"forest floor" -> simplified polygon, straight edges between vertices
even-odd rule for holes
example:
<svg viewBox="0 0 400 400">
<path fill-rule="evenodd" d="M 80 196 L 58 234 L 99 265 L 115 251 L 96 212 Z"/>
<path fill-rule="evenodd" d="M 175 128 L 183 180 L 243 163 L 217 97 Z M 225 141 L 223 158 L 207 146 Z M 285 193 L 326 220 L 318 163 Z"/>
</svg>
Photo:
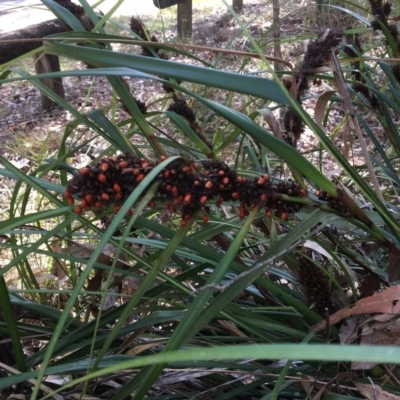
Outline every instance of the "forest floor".
<svg viewBox="0 0 400 400">
<path fill-rule="evenodd" d="M 74 117 L 66 111 L 57 108 L 48 112 L 42 111 L 39 91 L 27 81 L 19 81 L 3 86 L 0 91 L 0 140 L 4 144 L 2 154 L 15 161 L 20 168 L 30 163 L 37 155 L 50 156 L 58 149 L 59 140 L 65 127 Z M 220 0 L 210 8 L 208 3 L 194 3 L 193 24 L 193 36 L 187 43 L 245 51 L 252 51 L 248 40 Z M 319 31 L 316 21 L 314 4 L 300 5 L 282 1 L 281 20 L 282 57 L 294 65 L 301 60 L 304 50 L 304 42 L 315 36 Z M 115 99 L 106 78 L 83 78 L 69 77 L 63 79 L 66 101 L 78 110 L 87 112 L 96 107 L 105 110 L 112 109 Z M 136 1 L 134 7 L 125 2 L 115 15 L 113 20 L 128 27 L 131 15 L 140 17 L 151 33 L 156 35 L 159 41 L 178 42 L 176 27 L 176 6 L 162 11 L 162 20 L 152 2 L 142 0 Z M 266 56 L 273 56 L 272 19 L 272 6 L 262 0 L 246 0 L 240 16 L 243 23 L 264 50 Z M 32 6 L 15 10 L 9 10 L 4 14 L 5 3 L 1 3 L 0 16 L 0 29 L 13 30 L 25 19 L 26 13 L 31 14 L 29 22 L 50 17 L 47 12 Z M 159 87 L 152 82 L 140 80 L 129 80 L 129 84 L 139 100 L 147 102 L 159 94 Z M 218 59 L 218 68 L 238 72 L 245 60 L 236 56 L 226 55 Z M 268 77 L 266 67 L 256 60 L 250 60 L 241 72 L 255 74 Z M 312 115 L 318 93 L 331 89 L 325 81 L 322 86 L 313 90 L 313 95 L 302 104 Z M 310 151 L 317 144 L 311 132 L 306 132 L 299 146 L 305 151 Z M 61 69 L 66 70 L 86 68 L 81 63 L 61 59 Z M 27 70 L 34 74 L 33 62 L 30 58 L 11 66 Z M 341 110 L 330 112 L 329 126 L 335 127 L 342 118 Z M 128 52 L 141 52 L 137 46 L 129 46 L 114 45 L 113 50 Z M 217 58 L 216 52 L 196 52 L 195 54 L 213 63 Z M 109 23 L 106 28 L 110 33 L 128 35 L 117 26 Z M 169 60 L 194 63 L 193 61 L 170 53 Z M 101 6 L 103 12 L 107 12 L 112 2 L 108 0 Z M 118 114 L 125 112 L 116 104 L 114 115 L 118 122 Z M 323 168 L 332 171 L 335 167 L 329 163 Z M 218 90 L 214 94 L 218 101 Z M 30 3 L 34 0 L 22 0 Z"/>
</svg>

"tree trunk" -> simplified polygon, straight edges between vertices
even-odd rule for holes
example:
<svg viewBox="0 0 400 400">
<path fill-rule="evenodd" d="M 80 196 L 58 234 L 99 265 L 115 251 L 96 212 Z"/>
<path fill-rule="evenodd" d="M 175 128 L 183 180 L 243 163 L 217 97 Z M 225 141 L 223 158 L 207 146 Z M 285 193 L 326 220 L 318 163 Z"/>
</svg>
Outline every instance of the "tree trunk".
<svg viewBox="0 0 400 400">
<path fill-rule="evenodd" d="M 242 11 L 243 5 L 243 0 L 232 0 L 232 6 L 235 12 L 238 13 Z"/>
<path fill-rule="evenodd" d="M 178 36 L 182 37 L 186 37 L 191 36 L 192 32 L 192 0 L 187 0 L 184 2 L 178 4 L 177 19 L 178 19 L 177 23 L 178 27 Z"/>
<path fill-rule="evenodd" d="M 36 74 L 40 74 L 44 73 L 60 71 L 60 67 L 59 60 L 58 56 L 50 55 L 41 52 L 34 55 L 34 59 L 36 60 L 35 65 Z M 64 91 L 63 87 L 62 78 L 56 78 L 52 79 L 47 78 L 39 80 L 50 89 L 56 94 L 62 98 L 64 98 Z M 56 106 L 57 104 L 49 98 L 43 93 L 41 93 L 41 100 L 43 109 L 50 110 Z"/>
</svg>

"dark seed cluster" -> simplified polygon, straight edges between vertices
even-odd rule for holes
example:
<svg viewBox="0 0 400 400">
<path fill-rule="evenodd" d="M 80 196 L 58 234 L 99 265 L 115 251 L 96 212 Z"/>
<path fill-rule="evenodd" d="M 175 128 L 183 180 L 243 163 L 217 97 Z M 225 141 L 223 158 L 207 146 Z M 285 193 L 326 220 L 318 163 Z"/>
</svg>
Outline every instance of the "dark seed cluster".
<svg viewBox="0 0 400 400">
<path fill-rule="evenodd" d="M 400 36 L 395 22 L 389 23 L 388 19 L 392 10 L 392 4 L 389 2 L 381 0 L 369 0 L 371 10 L 371 14 L 376 18 L 371 21 L 371 27 L 375 30 L 382 30 L 382 24 L 389 31 L 396 43 L 398 48 L 400 48 Z M 397 82 L 400 83 L 400 69 L 396 63 L 392 68 L 392 71 Z M 399 57 L 399 54 L 394 54 L 395 57 Z"/>
<path fill-rule="evenodd" d="M 339 201 L 335 198 L 324 191 L 323 190 L 319 190 L 314 192 L 315 196 L 317 196 L 320 201 L 324 202 L 330 206 L 333 209 L 337 211 L 342 214 L 346 214 L 350 213 L 349 209 L 345 206 Z"/>
<path fill-rule="evenodd" d="M 297 69 L 295 76 L 295 82 L 296 86 L 295 97 L 301 104 L 301 99 L 306 93 L 309 87 L 308 81 L 308 77 L 316 68 L 324 66 L 329 59 L 331 51 L 340 43 L 342 36 L 342 30 L 333 29 L 319 35 L 317 39 L 309 43 L 307 51 L 302 62 Z M 300 138 L 305 129 L 304 121 L 293 111 L 288 109 L 282 117 L 284 129 L 285 128 L 283 135 L 285 141 L 295 147 L 297 146 L 297 142 Z M 284 82 L 285 86 L 289 89 L 289 85 L 292 86 L 292 83 L 288 81 Z"/>
<path fill-rule="evenodd" d="M 332 291 L 330 286 L 328 277 L 321 269 L 305 256 L 298 256 L 297 258 L 299 263 L 298 278 L 299 283 L 303 286 L 307 301 L 307 305 L 311 305 L 314 304 L 314 310 L 322 316 L 326 317 L 326 309 L 330 314 L 335 311 L 332 302 Z"/>
<path fill-rule="evenodd" d="M 139 37 L 145 41 L 149 41 L 148 37 L 152 42 L 158 42 L 157 38 L 153 35 L 150 38 L 149 36 L 149 32 L 146 27 L 141 20 L 133 16 L 130 20 L 130 27 L 133 32 L 136 33 Z M 142 55 L 150 57 L 153 57 L 155 52 L 160 58 L 164 58 L 163 54 L 161 53 L 159 48 L 153 48 L 154 54 L 150 49 L 151 48 L 144 46 L 142 46 Z"/>
<path fill-rule="evenodd" d="M 365 80 L 360 72 L 362 68 L 362 63 L 358 61 L 350 64 L 354 70 L 351 73 L 353 77 L 356 82 L 352 84 L 353 90 L 363 95 L 365 99 L 369 102 L 372 108 L 376 109 L 379 107 L 379 103 L 377 97 L 369 90 Z M 361 54 L 363 54 L 363 50 L 362 45 L 359 34 L 352 35 L 344 35 L 348 43 L 355 47 L 355 49 L 349 46 L 344 47 L 344 52 L 351 57 L 357 58 Z"/>
<path fill-rule="evenodd" d="M 211 200 L 218 206 L 227 201 L 240 201 L 239 216 L 243 218 L 248 215 L 249 210 L 260 204 L 264 207 L 267 216 L 271 216 L 273 211 L 281 219 L 286 220 L 290 214 L 300 209 L 300 205 L 296 203 L 291 203 L 284 195 L 295 197 L 305 197 L 306 193 L 298 184 L 291 180 L 278 182 L 274 181 L 266 174 L 253 178 L 239 176 L 223 162 L 213 160 L 197 163 L 182 159 L 176 159 L 160 172 L 156 179 L 160 182 L 158 193 L 165 204 L 164 208 L 173 213 L 180 213 L 182 225 Z M 70 180 L 64 194 L 69 204 L 73 205 L 77 203 L 75 210 L 77 214 L 94 209 L 99 209 L 113 205 L 116 212 L 120 209 L 122 203 L 145 177 L 149 174 L 157 164 L 146 159 L 129 154 L 122 154 L 115 157 L 104 157 L 100 162 L 81 168 L 78 175 Z M 155 207 L 153 200 L 148 206 Z M 202 219 L 207 222 L 207 216 Z"/>
</svg>

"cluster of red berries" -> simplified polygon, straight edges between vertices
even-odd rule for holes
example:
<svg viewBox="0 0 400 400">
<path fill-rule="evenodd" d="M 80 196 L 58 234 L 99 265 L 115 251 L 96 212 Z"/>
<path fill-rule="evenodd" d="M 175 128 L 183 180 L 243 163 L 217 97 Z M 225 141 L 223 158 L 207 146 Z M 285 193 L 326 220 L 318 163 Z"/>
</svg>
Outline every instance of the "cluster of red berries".
<svg viewBox="0 0 400 400">
<path fill-rule="evenodd" d="M 223 162 L 211 160 L 200 163 L 185 160 L 180 158 L 173 161 L 164 168 L 155 180 L 160 181 L 158 192 L 164 203 L 164 208 L 173 213 L 180 212 L 182 227 L 198 211 L 208 203 L 213 200 L 216 206 L 228 201 L 240 201 L 239 212 L 239 217 L 243 218 L 248 215 L 249 210 L 260 204 L 265 208 L 267 216 L 271 216 L 273 212 L 284 221 L 291 214 L 300 209 L 300 205 L 283 199 L 282 195 L 298 197 L 303 197 L 307 194 L 298 184 L 291 180 L 278 182 L 274 181 L 266 174 L 253 178 L 239 176 Z M 64 195 L 70 205 L 75 204 L 75 199 L 79 199 L 79 204 L 74 208 L 77 215 L 95 208 L 99 209 L 113 205 L 116 213 L 123 202 L 157 164 L 130 154 L 122 154 L 115 157 L 105 157 L 99 162 L 80 169 L 78 174 L 69 181 Z M 208 215 L 203 215 L 203 221 L 208 222 Z M 157 205 L 153 201 L 148 205 L 153 208 Z"/>
</svg>

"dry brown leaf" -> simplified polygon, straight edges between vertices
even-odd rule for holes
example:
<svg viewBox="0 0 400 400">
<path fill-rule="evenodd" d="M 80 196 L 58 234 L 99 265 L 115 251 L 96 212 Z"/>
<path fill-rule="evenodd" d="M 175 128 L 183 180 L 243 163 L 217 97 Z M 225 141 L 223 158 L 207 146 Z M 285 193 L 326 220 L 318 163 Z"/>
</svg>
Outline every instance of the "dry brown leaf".
<svg viewBox="0 0 400 400">
<path fill-rule="evenodd" d="M 355 382 L 355 385 L 358 391 L 369 400 L 400 400 L 400 396 L 398 396 L 383 390 L 380 386 L 376 385 L 372 386 L 372 385 Z"/>
<path fill-rule="evenodd" d="M 311 398 L 311 383 L 315 381 L 315 378 L 311 376 L 303 375 L 301 373 L 300 377 L 301 381 L 300 381 L 303 388 L 307 395 L 307 398 Z"/>
<path fill-rule="evenodd" d="M 348 319 L 345 323 L 341 325 L 339 332 L 339 336 L 340 342 L 342 345 L 351 343 L 354 339 L 355 340 L 358 334 L 357 333 L 358 328 L 357 317 L 353 316 L 353 317 Z"/>
<path fill-rule="evenodd" d="M 234 325 L 228 321 L 223 320 L 219 320 L 218 323 L 228 330 L 228 332 L 233 336 L 246 337 L 246 334 L 245 334 Z"/>
<path fill-rule="evenodd" d="M 322 130 L 326 131 L 325 127 L 323 126 L 323 122 L 325 118 L 326 109 L 328 102 L 332 96 L 337 92 L 333 90 L 329 90 L 331 91 L 327 91 L 320 96 L 317 101 L 315 107 L 314 112 L 314 116 L 315 122 L 319 125 Z"/>
<path fill-rule="evenodd" d="M 126 355 L 130 355 L 132 356 L 137 355 L 151 348 L 160 346 L 160 343 L 147 343 L 149 344 L 145 344 L 137 346 L 134 347 L 127 352 L 126 351 Z"/>
<path fill-rule="evenodd" d="M 329 318 L 330 325 L 333 325 L 344 319 L 354 315 L 375 313 L 394 314 L 400 314 L 400 286 L 398 285 L 384 290 L 371 296 L 358 301 L 352 308 L 344 308 L 333 314 Z M 326 320 L 322 321 L 310 329 L 316 332 L 326 328 Z"/>
<path fill-rule="evenodd" d="M 274 135 L 275 136 L 281 139 L 283 138 L 282 133 L 278 122 L 276 118 L 270 109 L 266 108 L 262 109 L 257 110 L 261 116 L 266 120 L 270 129 Z"/>
<path fill-rule="evenodd" d="M 374 333 L 367 335 L 362 336 L 360 345 L 374 345 L 389 346 L 396 345 L 396 346 L 400 345 L 400 337 L 398 336 L 398 332 L 382 331 L 374 331 Z M 351 367 L 352 370 L 364 370 L 373 368 L 378 363 L 366 362 L 352 362 Z"/>
</svg>

